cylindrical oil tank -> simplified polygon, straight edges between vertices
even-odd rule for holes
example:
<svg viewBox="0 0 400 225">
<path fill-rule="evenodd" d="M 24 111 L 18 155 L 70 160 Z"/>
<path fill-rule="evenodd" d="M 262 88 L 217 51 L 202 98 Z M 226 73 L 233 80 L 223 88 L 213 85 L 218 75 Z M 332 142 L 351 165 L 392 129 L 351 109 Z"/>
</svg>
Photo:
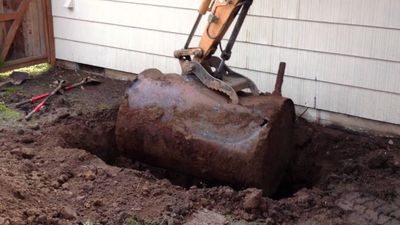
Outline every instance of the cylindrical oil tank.
<svg viewBox="0 0 400 225">
<path fill-rule="evenodd" d="M 229 103 L 229 99 L 222 94 L 207 88 L 192 76 L 183 76 L 175 74 L 162 74 L 159 70 L 149 69 L 140 74 L 127 90 L 126 96 L 119 109 L 116 127 L 116 139 L 118 148 L 124 155 L 149 164 L 173 170 L 198 177 L 244 187 L 255 187 L 263 189 L 265 195 L 271 195 L 276 189 L 293 154 L 294 110 L 294 103 L 289 99 L 269 94 L 263 94 L 259 96 L 251 96 L 247 94 L 240 94 L 240 103 L 237 105 Z"/>
</svg>

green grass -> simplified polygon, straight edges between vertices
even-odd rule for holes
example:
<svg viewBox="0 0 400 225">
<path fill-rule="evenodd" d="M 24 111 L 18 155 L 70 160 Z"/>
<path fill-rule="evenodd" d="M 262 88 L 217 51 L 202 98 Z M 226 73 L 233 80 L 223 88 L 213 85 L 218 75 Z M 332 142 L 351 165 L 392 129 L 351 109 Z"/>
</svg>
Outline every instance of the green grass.
<svg viewBox="0 0 400 225">
<path fill-rule="evenodd" d="M 22 88 L 21 87 L 11 86 L 12 87 L 7 87 L 2 89 L 2 92 L 6 92 L 4 93 L 8 96 L 15 94 L 19 92 L 21 92 Z"/>
<path fill-rule="evenodd" d="M 24 72 L 28 73 L 33 76 L 41 74 L 48 71 L 50 68 L 50 64 L 46 63 L 42 63 L 44 64 L 39 64 L 31 66 L 18 69 L 14 70 L 15 71 Z M 0 73 L 0 78 L 4 78 L 10 75 L 13 71 L 7 71 L 9 72 Z"/>
<path fill-rule="evenodd" d="M 16 120 L 20 118 L 21 118 L 21 113 L 18 112 L 9 108 L 2 102 L 0 102 L 0 120 L 3 120 L 7 121 L 12 120 Z"/>
</svg>

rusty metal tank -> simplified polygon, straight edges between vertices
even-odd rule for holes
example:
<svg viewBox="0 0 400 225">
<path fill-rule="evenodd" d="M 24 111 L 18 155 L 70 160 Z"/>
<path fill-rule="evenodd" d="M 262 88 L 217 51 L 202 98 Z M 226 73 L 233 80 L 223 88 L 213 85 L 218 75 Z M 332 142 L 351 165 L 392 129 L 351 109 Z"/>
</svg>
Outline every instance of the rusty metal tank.
<svg viewBox="0 0 400 225">
<path fill-rule="evenodd" d="M 141 73 L 128 89 L 124 100 L 120 107 L 116 127 L 116 140 L 118 148 L 124 155 L 143 162 L 198 177 L 244 187 L 255 187 L 263 189 L 265 195 L 271 195 L 275 191 L 292 156 L 293 150 L 294 105 L 291 100 L 277 95 L 265 94 L 258 96 L 240 95 L 240 103 L 236 105 L 230 103 L 226 96 L 205 87 L 193 76 L 183 76 L 175 74 L 163 74 L 154 68 Z"/>
</svg>

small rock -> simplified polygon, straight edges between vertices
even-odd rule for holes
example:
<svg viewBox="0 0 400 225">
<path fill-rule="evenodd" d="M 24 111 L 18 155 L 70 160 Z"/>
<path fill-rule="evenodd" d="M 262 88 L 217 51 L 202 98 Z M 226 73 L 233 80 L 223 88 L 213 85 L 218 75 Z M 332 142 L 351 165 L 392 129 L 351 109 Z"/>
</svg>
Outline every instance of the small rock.
<svg viewBox="0 0 400 225">
<path fill-rule="evenodd" d="M 84 205 L 86 208 L 90 208 L 91 206 L 92 205 L 88 202 L 84 203 Z"/>
<path fill-rule="evenodd" d="M 91 183 L 88 183 L 83 185 L 83 190 L 87 192 L 93 191 L 94 187 L 95 186 Z"/>
<path fill-rule="evenodd" d="M 29 129 L 34 130 L 39 130 L 40 128 L 39 124 L 35 123 L 33 124 L 29 124 L 28 127 Z"/>
<path fill-rule="evenodd" d="M 243 206 L 245 210 L 250 210 L 259 208 L 262 198 L 262 190 L 258 189 L 251 188 L 244 191 L 248 193 L 244 196 Z"/>
<path fill-rule="evenodd" d="M 59 182 L 55 181 L 53 181 L 52 183 L 51 181 L 51 186 L 56 189 L 60 188 L 60 186 L 61 186 Z"/>
<path fill-rule="evenodd" d="M 394 145 L 394 141 L 390 139 L 388 142 L 389 145 Z"/>
<path fill-rule="evenodd" d="M 35 154 L 34 150 L 31 148 L 21 148 L 21 154 L 22 158 L 26 159 L 30 159 L 34 158 Z"/>
<path fill-rule="evenodd" d="M 103 201 L 101 199 L 97 199 L 93 202 L 93 206 L 98 207 L 100 207 L 104 205 Z"/>
<path fill-rule="evenodd" d="M 20 129 L 17 131 L 17 135 L 22 135 L 26 132 L 24 130 Z"/>
<path fill-rule="evenodd" d="M 69 190 L 70 187 L 68 183 L 65 183 L 60 186 L 65 190 Z"/>
<path fill-rule="evenodd" d="M 47 222 L 47 216 L 45 215 L 39 215 L 41 216 L 37 217 L 36 221 L 40 224 L 46 224 Z"/>
<path fill-rule="evenodd" d="M 79 201 L 84 199 L 86 197 L 82 195 L 83 196 L 78 196 L 76 199 Z"/>
<path fill-rule="evenodd" d="M 30 144 L 35 142 L 34 138 L 30 137 L 23 137 L 21 140 L 22 143 L 26 144 Z"/>
<path fill-rule="evenodd" d="M 69 207 L 63 207 L 60 211 L 59 213 L 62 218 L 69 220 L 73 220 L 77 218 L 77 214 L 76 211 Z"/>
<path fill-rule="evenodd" d="M 230 199 L 234 194 L 234 190 L 232 188 L 228 187 L 221 187 L 218 192 L 218 195 L 222 196 L 222 197 Z"/>
<path fill-rule="evenodd" d="M 85 171 L 83 174 L 82 172 L 82 177 L 86 180 L 94 180 L 96 179 L 96 175 L 92 170 L 89 170 Z"/>
<path fill-rule="evenodd" d="M 143 191 L 148 191 L 149 189 L 149 187 L 147 183 L 143 185 L 142 188 Z"/>
<path fill-rule="evenodd" d="M 192 225 L 205 224 L 220 225 L 224 225 L 228 223 L 227 219 L 222 215 L 212 211 L 206 210 L 196 212 L 193 219 L 186 223 L 184 224 L 187 225 Z"/>
<path fill-rule="evenodd" d="M 57 181 L 61 184 L 63 184 L 68 181 L 69 177 L 67 175 L 63 174 L 64 175 L 60 175 L 57 179 Z"/>
<path fill-rule="evenodd" d="M 69 109 L 67 108 L 58 108 L 56 114 L 57 112 L 57 116 L 56 120 L 60 120 L 70 117 Z"/>
</svg>

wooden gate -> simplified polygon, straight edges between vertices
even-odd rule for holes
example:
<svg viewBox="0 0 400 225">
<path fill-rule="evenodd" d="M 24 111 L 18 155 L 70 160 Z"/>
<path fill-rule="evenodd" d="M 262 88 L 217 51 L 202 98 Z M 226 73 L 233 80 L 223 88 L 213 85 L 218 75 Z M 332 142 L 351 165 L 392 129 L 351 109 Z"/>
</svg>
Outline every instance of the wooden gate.
<svg viewBox="0 0 400 225">
<path fill-rule="evenodd" d="M 55 60 L 53 33 L 53 28 L 51 10 L 51 0 L 0 0 L 0 72 L 10 70 L 15 68 L 27 66 L 35 64 L 47 62 L 53 64 Z"/>
</svg>

